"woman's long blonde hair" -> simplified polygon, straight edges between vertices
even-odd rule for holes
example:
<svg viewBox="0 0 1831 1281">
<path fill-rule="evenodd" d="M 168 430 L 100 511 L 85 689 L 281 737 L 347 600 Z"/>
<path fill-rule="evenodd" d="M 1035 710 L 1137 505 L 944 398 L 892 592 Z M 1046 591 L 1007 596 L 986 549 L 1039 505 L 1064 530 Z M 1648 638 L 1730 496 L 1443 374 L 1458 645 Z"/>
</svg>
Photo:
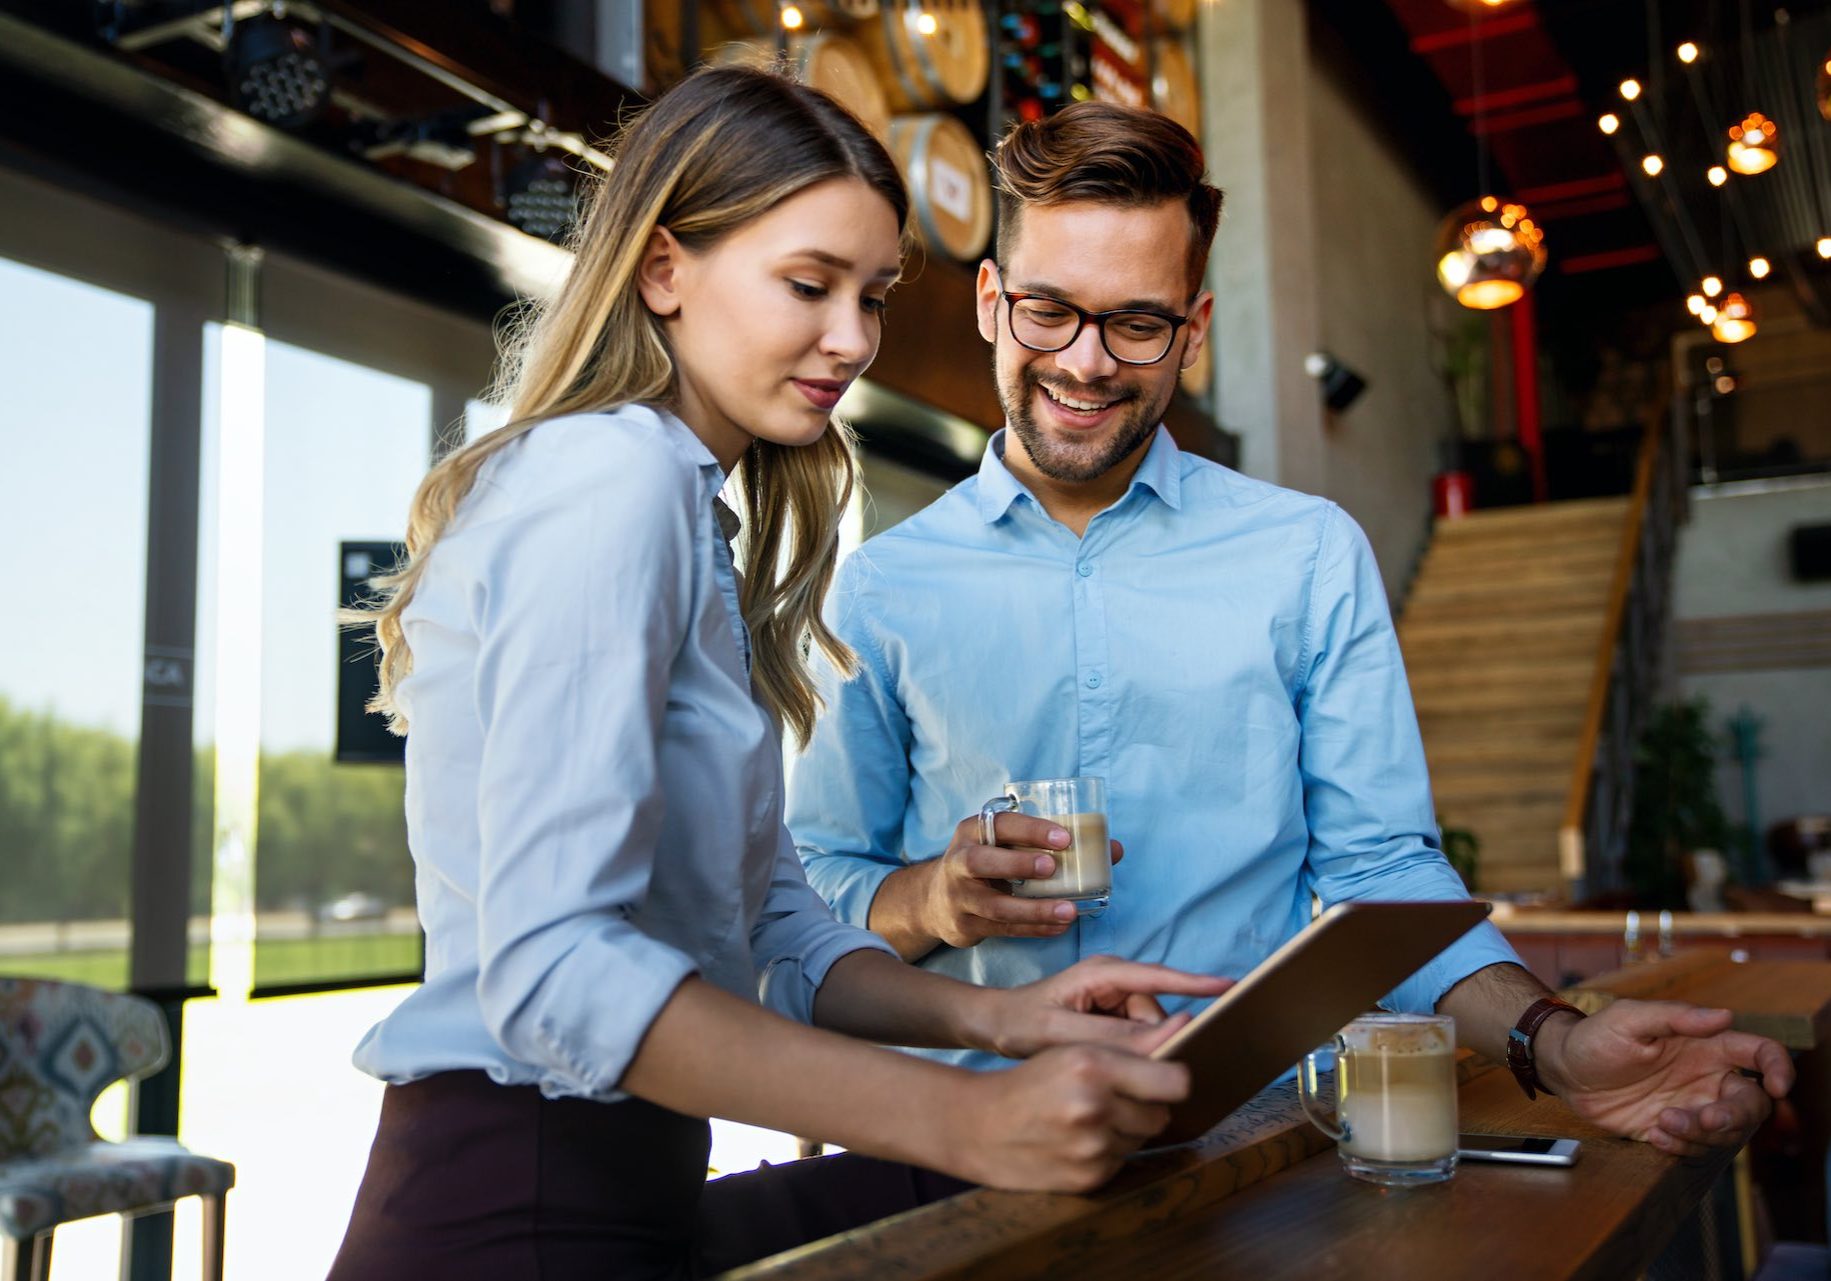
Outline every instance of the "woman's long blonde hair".
<svg viewBox="0 0 1831 1281">
<path fill-rule="evenodd" d="M 671 406 L 677 394 L 676 368 L 660 322 L 644 305 L 636 286 L 637 271 L 655 228 L 665 226 L 688 251 L 699 251 L 811 184 L 834 178 L 858 177 L 884 196 L 907 228 L 908 194 L 887 151 L 854 117 L 824 94 L 768 71 L 728 66 L 698 71 L 666 94 L 621 132 L 614 171 L 599 182 L 572 241 L 576 261 L 555 301 L 525 314 L 507 348 L 498 398 L 511 409 L 508 424 L 453 452 L 429 471 L 410 506 L 406 562 L 376 584 L 381 593 L 371 614 L 381 650 L 379 691 L 370 706 L 403 735 L 408 725 L 395 693 L 413 665 L 400 623 L 432 548 L 459 508 L 488 458 L 547 419 L 641 403 Z M 807 668 L 808 643 L 817 644 L 846 676 L 856 669 L 852 655 L 819 615 L 833 573 L 840 520 L 855 480 L 849 432 L 837 423 L 812 446 L 786 447 L 758 440 L 747 450 L 736 471 L 743 498 L 745 575 L 739 604 L 752 636 L 754 686 L 763 705 L 804 745 L 820 704 Z"/>
</svg>

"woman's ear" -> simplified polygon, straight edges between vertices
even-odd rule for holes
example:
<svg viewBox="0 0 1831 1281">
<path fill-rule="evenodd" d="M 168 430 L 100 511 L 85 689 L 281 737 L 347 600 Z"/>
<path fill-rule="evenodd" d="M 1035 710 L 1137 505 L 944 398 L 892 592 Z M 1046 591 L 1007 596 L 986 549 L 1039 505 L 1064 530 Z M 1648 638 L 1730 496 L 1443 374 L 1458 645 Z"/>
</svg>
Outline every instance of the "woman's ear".
<svg viewBox="0 0 1831 1281">
<path fill-rule="evenodd" d="M 677 314 L 681 307 L 682 271 L 685 265 L 683 248 L 669 230 L 657 226 L 650 236 L 637 271 L 637 287 L 645 305 L 655 316 L 666 317 Z"/>
</svg>

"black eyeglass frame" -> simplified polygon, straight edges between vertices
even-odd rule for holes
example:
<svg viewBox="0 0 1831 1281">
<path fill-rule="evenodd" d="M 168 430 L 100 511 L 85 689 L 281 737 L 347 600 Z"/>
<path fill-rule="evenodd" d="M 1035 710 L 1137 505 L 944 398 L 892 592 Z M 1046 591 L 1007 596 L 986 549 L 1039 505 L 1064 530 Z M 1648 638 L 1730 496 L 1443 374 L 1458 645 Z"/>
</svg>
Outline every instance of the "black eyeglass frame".
<svg viewBox="0 0 1831 1281">
<path fill-rule="evenodd" d="M 1134 367 L 1147 367 L 1161 363 L 1174 347 L 1177 335 L 1190 317 L 1146 308 L 1131 307 L 1099 312 L 1091 312 L 1063 299 L 1044 294 L 1016 293 L 1001 290 L 1000 295 L 1007 305 L 1007 326 L 1014 341 L 1028 350 L 1046 354 L 1063 351 L 1072 346 L 1089 323 L 1096 324 L 1103 348 L 1115 361 Z M 1142 315 L 1169 322 L 1171 330 L 1162 353 L 1150 360 L 1134 360 L 1120 355 L 1111 347 L 1106 328 L 1107 322 L 1117 316 Z M 1015 305 L 1025 301 L 1042 301 L 1071 311 L 1077 316 L 1077 325 L 1067 340 L 1057 347 L 1039 347 L 1018 338 L 1015 327 Z"/>
</svg>

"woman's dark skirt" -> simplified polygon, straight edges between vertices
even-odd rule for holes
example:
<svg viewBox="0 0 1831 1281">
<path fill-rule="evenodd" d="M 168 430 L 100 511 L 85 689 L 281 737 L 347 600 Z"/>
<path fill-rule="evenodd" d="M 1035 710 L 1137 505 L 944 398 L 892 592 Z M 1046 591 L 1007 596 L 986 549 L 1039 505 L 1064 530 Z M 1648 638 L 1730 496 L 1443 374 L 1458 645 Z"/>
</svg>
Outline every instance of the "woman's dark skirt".
<svg viewBox="0 0 1831 1281">
<path fill-rule="evenodd" d="M 708 1124 L 633 1098 L 609 1105 L 577 1099 L 544 1099 L 535 1087 L 498 1086 L 481 1072 L 453 1072 L 386 1089 L 378 1131 L 350 1224 L 328 1281 L 667 1281 L 705 1276 L 962 1191 L 971 1185 L 925 1170 L 850 1154 L 792 1163 L 705 1183 L 711 1136 Z"/>
</svg>

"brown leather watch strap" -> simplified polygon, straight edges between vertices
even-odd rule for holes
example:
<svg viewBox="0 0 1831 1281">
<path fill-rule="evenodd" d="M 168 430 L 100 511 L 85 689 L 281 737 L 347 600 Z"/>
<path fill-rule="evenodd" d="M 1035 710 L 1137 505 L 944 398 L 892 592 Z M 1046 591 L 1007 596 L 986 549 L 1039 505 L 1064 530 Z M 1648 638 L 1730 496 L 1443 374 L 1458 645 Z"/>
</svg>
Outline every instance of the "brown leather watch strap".
<svg viewBox="0 0 1831 1281">
<path fill-rule="evenodd" d="M 1534 1039 L 1545 1021 L 1560 1011 L 1568 1011 L 1580 1018 L 1585 1017 L 1583 1012 L 1567 1002 L 1554 997 L 1543 997 L 1529 1006 L 1509 1034 L 1506 1052 L 1506 1063 L 1529 1099 L 1536 1098 L 1538 1092 L 1552 1093 L 1539 1078 L 1534 1053 Z"/>
</svg>

